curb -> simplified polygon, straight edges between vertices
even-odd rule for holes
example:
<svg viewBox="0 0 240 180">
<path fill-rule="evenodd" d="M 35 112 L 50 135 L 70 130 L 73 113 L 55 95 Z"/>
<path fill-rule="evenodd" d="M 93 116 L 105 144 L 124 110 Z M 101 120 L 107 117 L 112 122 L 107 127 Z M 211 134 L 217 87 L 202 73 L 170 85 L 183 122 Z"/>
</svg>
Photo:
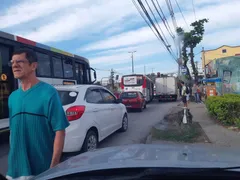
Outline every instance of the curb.
<svg viewBox="0 0 240 180">
<path fill-rule="evenodd" d="M 145 143 L 146 144 L 151 144 L 152 142 L 152 134 L 150 133 L 147 137 Z"/>
</svg>

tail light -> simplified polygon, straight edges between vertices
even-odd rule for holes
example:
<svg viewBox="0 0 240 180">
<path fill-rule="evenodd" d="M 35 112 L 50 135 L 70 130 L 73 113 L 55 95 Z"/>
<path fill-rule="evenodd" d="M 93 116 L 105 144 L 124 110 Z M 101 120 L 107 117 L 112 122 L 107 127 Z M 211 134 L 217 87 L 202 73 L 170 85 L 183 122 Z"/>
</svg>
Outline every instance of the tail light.
<svg viewBox="0 0 240 180">
<path fill-rule="evenodd" d="M 66 114 L 68 121 L 73 121 L 78 119 L 81 118 L 85 110 L 85 106 L 73 106 L 69 108 L 68 108 L 66 112 Z"/>
<path fill-rule="evenodd" d="M 123 78 L 121 78 L 120 86 L 122 90 L 124 89 L 123 80 Z"/>
</svg>

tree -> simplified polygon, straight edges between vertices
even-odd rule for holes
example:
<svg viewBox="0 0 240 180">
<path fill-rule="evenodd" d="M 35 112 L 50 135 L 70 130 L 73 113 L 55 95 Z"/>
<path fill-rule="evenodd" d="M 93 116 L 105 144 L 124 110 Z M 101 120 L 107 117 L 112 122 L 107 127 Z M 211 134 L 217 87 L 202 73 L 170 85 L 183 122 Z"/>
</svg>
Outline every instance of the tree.
<svg viewBox="0 0 240 180">
<path fill-rule="evenodd" d="M 195 65 L 194 60 L 194 48 L 202 41 L 205 30 L 204 28 L 204 24 L 208 22 L 208 19 L 202 19 L 191 23 L 191 26 L 194 28 L 189 32 L 184 32 L 183 28 L 179 27 L 177 30 L 178 35 L 183 34 L 183 44 L 182 49 L 183 65 L 187 68 L 188 76 L 189 74 L 188 79 L 190 80 L 192 79 L 188 68 L 187 65 L 188 60 L 189 62 L 189 57 L 192 66 L 193 72 L 196 81 L 198 78 L 198 72 Z"/>
</svg>

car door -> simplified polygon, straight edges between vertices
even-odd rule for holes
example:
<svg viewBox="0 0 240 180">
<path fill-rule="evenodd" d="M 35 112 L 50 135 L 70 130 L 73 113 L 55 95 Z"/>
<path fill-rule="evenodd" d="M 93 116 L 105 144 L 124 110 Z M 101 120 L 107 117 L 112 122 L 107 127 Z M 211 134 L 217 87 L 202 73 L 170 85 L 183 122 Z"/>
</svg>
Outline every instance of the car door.
<svg viewBox="0 0 240 180">
<path fill-rule="evenodd" d="M 110 128 L 109 134 L 110 134 L 117 130 L 122 122 L 122 118 L 123 118 L 121 105 L 116 103 L 116 99 L 109 91 L 105 89 L 101 89 L 101 93 L 103 98 L 103 101 L 107 108 L 108 108 L 108 112 L 109 112 L 107 117 L 106 118 L 110 126 L 109 130 Z"/>
<path fill-rule="evenodd" d="M 100 139 L 102 139 L 106 137 L 109 130 L 108 129 L 108 123 L 105 119 L 105 117 L 107 113 L 106 108 L 103 103 L 103 99 L 100 90 L 97 88 L 88 88 L 87 92 L 86 93 L 85 99 L 87 103 L 88 112 L 92 114 L 92 115 L 88 116 L 93 119 L 95 122 L 99 132 Z"/>
</svg>

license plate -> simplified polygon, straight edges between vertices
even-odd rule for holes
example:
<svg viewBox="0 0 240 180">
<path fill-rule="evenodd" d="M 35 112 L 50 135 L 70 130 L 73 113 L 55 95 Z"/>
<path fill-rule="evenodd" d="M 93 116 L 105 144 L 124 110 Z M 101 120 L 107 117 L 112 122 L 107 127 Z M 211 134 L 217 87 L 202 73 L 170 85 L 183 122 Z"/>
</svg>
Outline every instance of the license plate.
<svg viewBox="0 0 240 180">
<path fill-rule="evenodd" d="M 131 105 L 126 105 L 127 108 L 131 107 Z"/>
</svg>

